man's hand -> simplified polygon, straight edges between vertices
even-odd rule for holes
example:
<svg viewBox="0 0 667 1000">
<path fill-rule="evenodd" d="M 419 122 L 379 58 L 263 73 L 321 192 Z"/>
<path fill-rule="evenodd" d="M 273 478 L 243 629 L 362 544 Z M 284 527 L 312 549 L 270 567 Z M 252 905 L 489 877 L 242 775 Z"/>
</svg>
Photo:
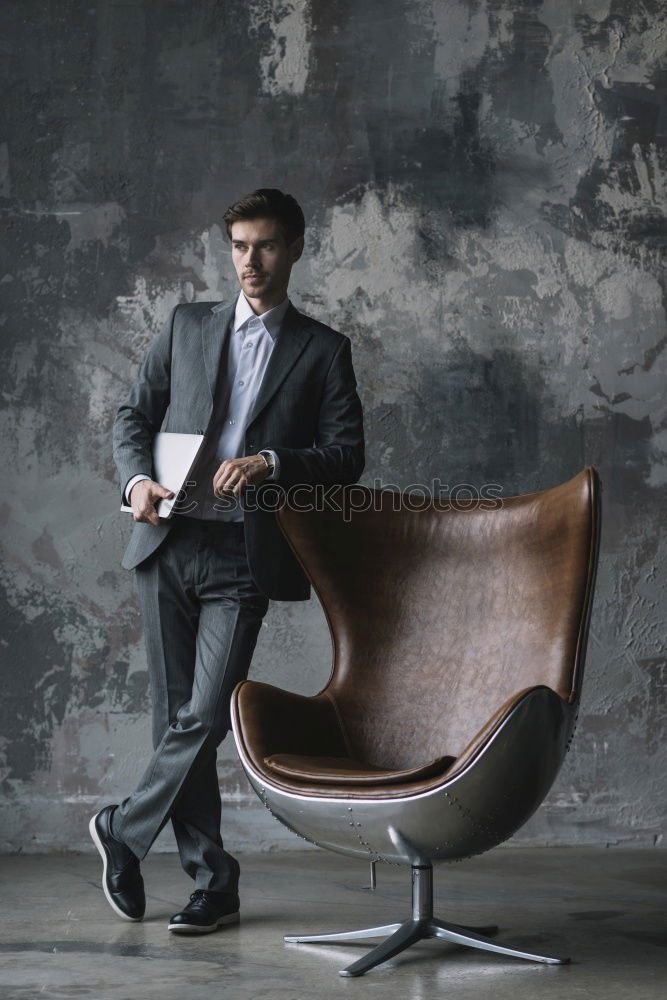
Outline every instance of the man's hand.
<svg viewBox="0 0 667 1000">
<path fill-rule="evenodd" d="M 174 493 L 153 480 L 141 480 L 133 486 L 130 495 L 130 503 L 132 507 L 134 521 L 149 523 L 159 525 L 162 521 L 157 514 L 156 505 L 161 499 L 170 499 L 174 497 Z"/>
<path fill-rule="evenodd" d="M 224 494 L 232 493 L 235 497 L 239 498 L 244 489 L 250 485 L 260 485 L 269 474 L 267 465 L 262 455 L 253 455 L 239 458 L 224 460 L 219 467 L 213 479 L 213 491 L 216 496 L 222 498 Z"/>
</svg>

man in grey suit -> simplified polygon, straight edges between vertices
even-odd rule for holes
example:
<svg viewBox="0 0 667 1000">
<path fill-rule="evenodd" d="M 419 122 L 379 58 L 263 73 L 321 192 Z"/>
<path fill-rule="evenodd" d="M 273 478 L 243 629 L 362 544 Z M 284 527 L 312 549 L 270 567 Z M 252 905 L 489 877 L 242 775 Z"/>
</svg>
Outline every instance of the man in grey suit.
<svg viewBox="0 0 667 1000">
<path fill-rule="evenodd" d="M 307 600 L 311 589 L 275 519 L 276 504 L 296 485 L 356 483 L 364 468 L 363 421 L 348 337 L 299 312 L 286 297 L 291 268 L 304 251 L 304 215 L 294 199 L 276 189 L 259 189 L 232 205 L 224 215 L 241 290 L 238 297 L 218 304 L 204 302 L 176 305 L 148 351 L 126 402 L 120 407 L 114 425 L 114 454 L 123 495 L 131 505 L 135 524 L 122 566 L 134 570 L 144 623 L 153 708 L 153 755 L 137 788 L 117 806 L 108 806 L 90 820 L 90 833 L 103 859 L 103 889 L 115 913 L 128 920 L 142 920 L 146 908 L 140 864 L 163 826 L 171 819 L 184 869 L 195 881 L 190 901 L 168 924 L 175 933 L 205 933 L 239 919 L 238 861 L 224 849 L 220 833 L 221 803 L 216 768 L 216 749 L 230 728 L 229 703 L 233 687 L 247 676 L 259 629 L 270 600 Z M 152 443 L 157 430 L 206 435 L 186 493 L 168 522 L 157 517 L 156 503 L 171 493 L 152 478 Z"/>
</svg>

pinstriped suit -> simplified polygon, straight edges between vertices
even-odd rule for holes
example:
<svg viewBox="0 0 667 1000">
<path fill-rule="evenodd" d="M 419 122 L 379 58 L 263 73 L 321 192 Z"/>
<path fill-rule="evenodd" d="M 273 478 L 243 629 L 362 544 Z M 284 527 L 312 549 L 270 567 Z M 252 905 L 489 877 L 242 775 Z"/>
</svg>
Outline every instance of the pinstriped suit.
<svg viewBox="0 0 667 1000">
<path fill-rule="evenodd" d="M 223 848 L 220 833 L 220 800 L 216 770 L 216 749 L 229 727 L 228 705 L 232 689 L 247 673 L 261 622 L 270 600 L 306 600 L 310 594 L 309 584 L 278 527 L 273 511 L 260 509 L 264 484 L 255 489 L 256 504 L 244 503 L 244 522 L 207 522 L 178 517 L 158 526 L 136 522 L 122 566 L 135 570 L 144 623 L 153 705 L 153 756 L 138 788 L 122 802 L 114 816 L 114 832 L 142 859 L 165 823 L 171 818 L 184 869 L 195 879 L 196 888 L 223 890 L 236 886 L 238 863 Z M 363 418 L 353 370 L 349 338 L 304 315 L 289 304 L 247 424 L 244 454 L 254 454 L 266 447 L 276 452 L 280 463 L 279 485 L 356 483 L 364 467 Z M 126 402 L 120 407 L 114 425 L 114 455 L 122 491 L 133 476 L 151 469 L 152 440 L 157 430 L 206 434 L 208 442 L 216 432 L 215 393 L 236 306 L 236 298 L 224 302 L 177 305 L 150 347 Z"/>
</svg>

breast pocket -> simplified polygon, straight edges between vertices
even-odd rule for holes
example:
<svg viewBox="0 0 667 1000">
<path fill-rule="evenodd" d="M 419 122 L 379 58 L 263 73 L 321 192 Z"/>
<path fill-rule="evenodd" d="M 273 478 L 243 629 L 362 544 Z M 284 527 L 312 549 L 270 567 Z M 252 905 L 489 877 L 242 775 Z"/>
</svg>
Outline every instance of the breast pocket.
<svg viewBox="0 0 667 1000">
<path fill-rule="evenodd" d="M 284 393 L 294 395 L 301 395 L 306 393 L 310 389 L 312 389 L 312 383 L 302 379 L 301 380 L 287 379 L 280 388 L 279 393 Z"/>
<path fill-rule="evenodd" d="M 283 410 L 292 410 L 304 412 L 310 412 L 315 408 L 319 397 L 317 383 L 302 381 L 287 381 L 280 388 L 277 395 Z"/>
<path fill-rule="evenodd" d="M 319 397 L 317 384 L 307 380 L 295 381 L 288 380 L 280 388 L 276 396 L 278 416 L 283 426 L 290 429 L 290 433 L 302 432 L 309 437 L 314 431 Z"/>
</svg>

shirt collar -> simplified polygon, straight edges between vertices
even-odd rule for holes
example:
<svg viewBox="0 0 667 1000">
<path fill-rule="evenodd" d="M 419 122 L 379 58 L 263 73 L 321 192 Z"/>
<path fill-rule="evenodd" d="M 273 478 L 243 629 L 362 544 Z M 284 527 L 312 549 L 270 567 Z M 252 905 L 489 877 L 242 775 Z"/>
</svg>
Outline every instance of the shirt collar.
<svg viewBox="0 0 667 1000">
<path fill-rule="evenodd" d="M 291 301 L 286 297 L 281 303 L 257 317 L 245 296 L 242 290 L 238 297 L 235 311 L 234 326 L 234 332 L 238 331 L 247 321 L 253 318 L 259 318 L 266 330 L 274 341 L 277 336 L 283 319 Z"/>
</svg>

